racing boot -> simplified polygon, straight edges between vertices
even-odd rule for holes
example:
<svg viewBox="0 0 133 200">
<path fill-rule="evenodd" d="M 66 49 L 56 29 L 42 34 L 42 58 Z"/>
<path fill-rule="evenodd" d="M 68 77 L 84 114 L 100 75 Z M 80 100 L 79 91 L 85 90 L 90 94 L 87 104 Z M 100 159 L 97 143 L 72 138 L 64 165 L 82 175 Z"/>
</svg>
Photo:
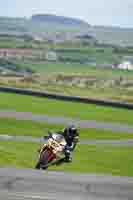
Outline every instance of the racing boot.
<svg viewBox="0 0 133 200">
<path fill-rule="evenodd" d="M 70 150 L 66 150 L 65 153 L 65 160 L 64 158 L 65 162 L 72 162 L 72 158 L 71 151 Z"/>
</svg>

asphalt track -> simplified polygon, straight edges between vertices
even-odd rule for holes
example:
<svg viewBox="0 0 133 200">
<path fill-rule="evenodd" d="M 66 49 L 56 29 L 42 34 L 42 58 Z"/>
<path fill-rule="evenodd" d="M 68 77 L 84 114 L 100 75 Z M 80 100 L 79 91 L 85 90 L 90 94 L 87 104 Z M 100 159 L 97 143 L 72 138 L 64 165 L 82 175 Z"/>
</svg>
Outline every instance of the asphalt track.
<svg viewBox="0 0 133 200">
<path fill-rule="evenodd" d="M 2 117 L 14 118 L 22 120 L 30 120 L 38 122 L 47 122 L 53 124 L 62 124 L 66 125 L 75 124 L 79 127 L 84 128 L 93 128 L 106 130 L 110 130 L 116 132 L 121 132 L 125 133 L 125 132 L 133 134 L 133 126 L 121 123 L 115 123 L 103 122 L 99 122 L 92 120 L 84 120 L 69 118 L 61 116 L 55 116 L 43 115 L 33 114 L 29 112 L 18 112 L 10 110 L 1 110 L 0 113 L 0 117 Z"/>
<path fill-rule="evenodd" d="M 40 171 L 28 169 L 3 168 L 2 168 L 0 168 L 0 199 L 3 200 L 56 200 L 54 199 L 62 200 L 66 200 L 70 199 L 75 200 L 133 200 L 133 178 L 125 177 L 116 177 L 100 175 L 95 175 L 83 174 L 85 175 L 60 172 Z"/>
</svg>

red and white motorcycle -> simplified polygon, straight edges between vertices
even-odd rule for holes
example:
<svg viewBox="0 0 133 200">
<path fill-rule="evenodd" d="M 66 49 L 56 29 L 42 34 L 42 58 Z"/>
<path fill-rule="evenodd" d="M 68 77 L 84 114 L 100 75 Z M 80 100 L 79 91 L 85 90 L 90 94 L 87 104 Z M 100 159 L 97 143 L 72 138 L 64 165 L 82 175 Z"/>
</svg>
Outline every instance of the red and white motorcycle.
<svg viewBox="0 0 133 200">
<path fill-rule="evenodd" d="M 64 136 L 60 134 L 56 133 L 50 133 L 48 137 L 47 138 L 47 143 L 44 144 L 39 151 L 39 158 L 37 163 L 35 167 L 37 169 L 46 169 L 51 165 L 64 158 L 65 157 L 64 154 L 64 149 L 66 145 L 66 142 Z"/>
</svg>

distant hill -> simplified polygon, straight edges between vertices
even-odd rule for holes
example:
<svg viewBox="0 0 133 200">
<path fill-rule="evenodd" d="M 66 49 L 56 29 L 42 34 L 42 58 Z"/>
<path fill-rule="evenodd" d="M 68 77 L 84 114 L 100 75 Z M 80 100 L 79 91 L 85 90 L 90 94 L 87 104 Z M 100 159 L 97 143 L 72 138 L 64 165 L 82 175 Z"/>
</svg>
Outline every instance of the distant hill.
<svg viewBox="0 0 133 200">
<path fill-rule="evenodd" d="M 52 15 L 34 15 L 30 18 L 14 18 L 4 17 L 0 17 L 0 34 L 26 35 L 37 36 L 42 37 L 48 35 L 49 38 L 51 34 L 55 34 L 55 32 L 59 32 L 64 33 L 69 32 L 71 37 L 71 34 L 74 35 L 78 33 L 85 34 L 88 32 L 89 24 L 79 19 L 75 19 L 71 18 L 63 17 Z"/>
<path fill-rule="evenodd" d="M 52 15 L 48 14 L 36 14 L 38 15 L 34 15 L 30 18 L 16 18 L 4 17 L 0 17 L 0 34 L 17 35 L 17 36 L 22 35 L 41 38 L 46 38 L 49 40 L 54 40 L 58 38 L 59 41 L 62 40 L 65 40 L 67 36 L 69 39 L 73 39 L 76 36 L 88 35 L 93 38 L 94 38 L 99 42 L 102 44 L 122 45 L 125 46 L 133 46 L 133 29 L 129 29 L 116 27 L 92 26 L 90 25 L 86 22 L 82 20 L 78 19 L 61 16 Z"/>
<path fill-rule="evenodd" d="M 37 15 L 33 15 L 31 19 L 34 21 L 38 22 L 49 23 L 53 23 L 60 24 L 68 26 L 86 26 L 86 27 L 90 25 L 88 23 L 83 21 L 83 20 L 72 18 L 70 18 L 62 16 L 51 15 L 47 14 L 43 15 L 44 14 L 39 14 Z"/>
</svg>

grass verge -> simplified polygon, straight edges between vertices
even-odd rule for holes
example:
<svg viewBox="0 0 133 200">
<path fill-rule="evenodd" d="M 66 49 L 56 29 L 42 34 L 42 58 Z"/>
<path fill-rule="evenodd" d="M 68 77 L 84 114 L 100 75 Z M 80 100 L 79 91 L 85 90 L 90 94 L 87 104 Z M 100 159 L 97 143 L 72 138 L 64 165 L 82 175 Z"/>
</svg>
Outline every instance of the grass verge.
<svg viewBox="0 0 133 200">
<path fill-rule="evenodd" d="M 117 147 L 102 145 L 79 145 L 75 153 L 74 154 L 73 163 L 71 164 L 65 164 L 61 166 L 55 167 L 51 167 L 50 170 L 57 170 L 70 171 L 84 173 L 98 173 L 115 175 L 126 176 L 133 176 L 133 164 L 132 166 L 133 160 L 132 154 L 133 152 L 133 147 Z"/>
<path fill-rule="evenodd" d="M 68 102 L 43 98 L 34 97 L 15 94 L 5 93 L 0 92 L 0 109 L 13 110 L 17 111 L 28 112 L 44 114 L 55 116 L 62 116 L 76 118 L 100 121 L 111 122 L 118 122 L 130 124 L 132 125 L 133 123 L 132 110 L 120 109 L 108 107 L 92 105 L 90 104 L 84 104 L 80 103 Z"/>
<path fill-rule="evenodd" d="M 40 137 L 47 134 L 49 130 L 56 131 L 62 130 L 64 127 L 63 125 L 51 124 L 39 122 L 28 121 L 24 120 L 20 120 L 5 118 L 0 118 L 0 134 L 4 134 L 22 136 L 29 136 Z M 110 140 L 117 139 L 133 139 L 133 134 L 125 133 L 118 132 L 118 133 L 107 130 L 91 129 L 83 129 L 79 128 L 80 135 L 80 139 L 86 139 L 91 140 L 96 139 L 100 140 L 101 139 L 106 139 Z"/>
<path fill-rule="evenodd" d="M 133 156 L 132 158 L 133 151 L 133 147 L 120 147 L 93 145 L 78 145 L 76 150 L 74 154 L 73 162 L 69 164 L 66 163 L 60 166 L 58 166 L 50 167 L 49 170 L 67 171 L 83 173 L 100 173 L 124 176 L 133 176 Z M 36 162 L 37 156 L 37 155 L 36 151 L 39 146 L 38 144 L 26 142 L 24 143 L 20 142 L 8 141 L 0 141 L 0 165 L 3 166 L 10 166 L 19 167 L 34 168 Z"/>
</svg>

